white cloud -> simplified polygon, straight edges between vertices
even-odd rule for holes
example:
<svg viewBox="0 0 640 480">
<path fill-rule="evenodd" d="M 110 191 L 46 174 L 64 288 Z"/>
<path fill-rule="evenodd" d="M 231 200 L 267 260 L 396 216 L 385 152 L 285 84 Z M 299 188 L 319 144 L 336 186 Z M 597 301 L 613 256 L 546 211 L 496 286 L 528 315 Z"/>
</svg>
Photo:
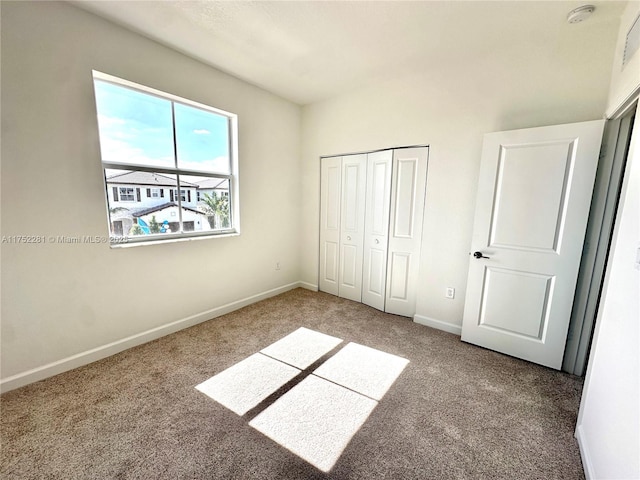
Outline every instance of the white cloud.
<svg viewBox="0 0 640 480">
<path fill-rule="evenodd" d="M 196 129 L 192 131 L 194 132 L 193 133 L 200 135 L 209 135 L 211 132 L 205 129 Z"/>
<path fill-rule="evenodd" d="M 118 125 L 122 125 L 126 124 L 126 120 L 121 118 L 115 117 L 111 117 L 98 113 L 98 119 L 99 123 L 102 128 L 107 128 Z"/>
<path fill-rule="evenodd" d="M 221 156 L 216 158 L 199 161 L 179 161 L 179 167 L 184 169 L 193 170 L 198 170 L 207 172 L 222 173 L 226 174 L 230 172 L 229 160 L 227 157 Z"/>
<path fill-rule="evenodd" d="M 173 157 L 151 158 L 145 154 L 144 149 L 131 146 L 128 142 L 108 137 L 104 137 L 100 139 L 102 157 L 104 161 L 127 162 L 151 166 L 173 166 Z"/>
</svg>

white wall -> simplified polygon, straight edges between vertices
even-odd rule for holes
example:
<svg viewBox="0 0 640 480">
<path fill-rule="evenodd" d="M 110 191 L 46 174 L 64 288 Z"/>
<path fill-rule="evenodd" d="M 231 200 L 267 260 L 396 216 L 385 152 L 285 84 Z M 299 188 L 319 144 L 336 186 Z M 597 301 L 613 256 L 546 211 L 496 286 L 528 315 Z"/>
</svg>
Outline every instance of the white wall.
<svg viewBox="0 0 640 480">
<path fill-rule="evenodd" d="M 640 270 L 634 266 L 640 246 L 640 110 L 637 111 L 621 198 L 617 216 L 613 242 L 608 261 L 608 269 L 599 308 L 576 432 L 586 472 L 588 479 L 640 479 Z M 640 2 L 630 2 L 622 18 L 612 77 L 609 111 L 613 112 L 640 84 L 640 52 L 622 69 L 621 53 L 627 31 L 640 12 Z"/>
<path fill-rule="evenodd" d="M 598 119 L 605 113 L 613 52 L 618 27 L 617 22 L 600 21 L 573 26 L 564 24 L 560 40 L 554 44 L 534 36 L 512 39 L 501 48 L 479 54 L 470 47 L 468 58 L 453 58 L 447 63 L 435 65 L 429 70 L 408 75 L 395 71 L 393 79 L 303 108 L 303 229 L 302 280 L 317 284 L 318 264 L 319 156 L 406 145 L 430 144 L 427 192 L 417 310 L 417 316 L 442 322 L 449 331 L 459 331 L 462 320 L 481 146 L 483 134 L 495 131 Z M 456 287 L 456 299 L 450 300 L 445 298 L 445 287 Z"/>
<path fill-rule="evenodd" d="M 91 71 L 94 69 L 238 114 L 239 126 L 241 236 L 111 250 L 106 244 L 2 244 L 2 379 L 13 381 L 9 386 L 17 386 L 22 374 L 119 340 L 251 296 L 299 281 L 299 275 L 300 107 L 67 4 L 54 2 L 1 2 L 2 67 L 2 235 L 79 235 L 106 236 L 108 231 Z M 280 262 L 281 270 L 275 271 L 275 262 Z"/>
</svg>

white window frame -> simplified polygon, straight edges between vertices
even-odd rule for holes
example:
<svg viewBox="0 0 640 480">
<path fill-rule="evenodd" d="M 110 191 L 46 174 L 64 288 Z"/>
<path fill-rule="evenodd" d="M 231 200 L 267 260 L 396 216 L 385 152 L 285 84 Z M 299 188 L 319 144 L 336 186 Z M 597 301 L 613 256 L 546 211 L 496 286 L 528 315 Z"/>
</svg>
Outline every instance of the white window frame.
<svg viewBox="0 0 640 480">
<path fill-rule="evenodd" d="M 121 247 L 165 242 L 180 241 L 185 239 L 210 238 L 240 234 L 239 182 L 238 159 L 238 120 L 237 115 L 226 111 L 129 81 L 93 69 L 93 79 L 112 83 L 118 86 L 132 89 L 146 94 L 153 95 L 172 102 L 181 104 L 197 108 L 228 118 L 228 139 L 230 170 L 230 174 L 222 174 L 179 168 L 177 164 L 177 158 L 174 146 L 174 167 L 149 166 L 131 163 L 117 162 L 101 160 L 104 182 L 107 213 L 107 225 L 111 240 L 110 247 Z M 123 242 L 119 237 L 115 239 L 111 232 L 108 189 L 106 177 L 106 169 L 114 170 L 155 172 L 175 175 L 177 180 L 177 190 L 183 190 L 180 181 L 180 176 L 193 176 L 208 177 L 229 180 L 229 190 L 230 206 L 229 219 L 230 227 L 218 230 L 201 232 L 193 231 L 182 231 L 169 234 L 155 234 L 127 236 L 127 241 Z M 182 225 L 182 200 L 180 195 L 173 199 L 178 203 L 179 224 Z M 134 186 L 134 202 L 136 201 Z M 184 190 L 186 198 L 186 188 Z"/>
<path fill-rule="evenodd" d="M 161 198 L 161 188 L 150 188 L 150 198 Z"/>
<path fill-rule="evenodd" d="M 173 187 L 173 191 L 174 201 L 177 201 L 178 196 L 180 196 L 180 202 L 182 202 L 189 203 L 187 199 L 187 189 L 180 189 L 180 195 L 178 195 L 178 189 Z"/>
<path fill-rule="evenodd" d="M 118 201 L 123 202 L 136 202 L 136 188 L 134 187 L 127 187 L 119 186 L 118 189 Z M 126 199 L 126 201 L 123 197 L 126 196 L 130 196 L 133 198 L 129 199 Z M 123 193 L 123 189 L 125 191 L 131 190 L 131 194 L 127 193 Z"/>
</svg>

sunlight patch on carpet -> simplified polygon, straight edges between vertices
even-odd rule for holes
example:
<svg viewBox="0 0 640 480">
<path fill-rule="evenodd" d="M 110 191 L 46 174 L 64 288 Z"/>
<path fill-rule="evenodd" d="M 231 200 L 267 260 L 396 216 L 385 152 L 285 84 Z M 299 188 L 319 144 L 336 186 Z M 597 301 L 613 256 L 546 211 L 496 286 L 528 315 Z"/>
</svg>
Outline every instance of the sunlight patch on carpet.
<svg viewBox="0 0 640 480">
<path fill-rule="evenodd" d="M 243 415 L 300 373 L 300 370 L 261 354 L 256 353 L 198 385 L 195 388 L 237 414 Z"/>
<path fill-rule="evenodd" d="M 316 331 L 302 327 L 260 351 L 261 353 L 304 370 L 343 341 L 342 340 Z"/>
<path fill-rule="evenodd" d="M 350 343 L 315 370 L 314 374 L 379 401 L 382 398 L 404 369 L 409 361 L 401 357 L 355 343 Z"/>
<path fill-rule="evenodd" d="M 409 362 L 407 359 L 355 343 L 348 344 L 312 372 L 309 367 L 341 343 L 341 339 L 302 327 L 195 387 L 238 415 L 244 415 L 296 377 L 299 383 L 284 393 L 278 392 L 278 398 L 250 421 L 249 425 L 320 470 L 327 473 L 335 465 L 344 450 Z"/>
<path fill-rule="evenodd" d="M 252 420 L 248 424 L 322 471 L 327 472 L 332 468 L 351 439 L 364 423 L 377 404 L 377 402 L 340 386 L 314 376 L 310 375 Z"/>
</svg>

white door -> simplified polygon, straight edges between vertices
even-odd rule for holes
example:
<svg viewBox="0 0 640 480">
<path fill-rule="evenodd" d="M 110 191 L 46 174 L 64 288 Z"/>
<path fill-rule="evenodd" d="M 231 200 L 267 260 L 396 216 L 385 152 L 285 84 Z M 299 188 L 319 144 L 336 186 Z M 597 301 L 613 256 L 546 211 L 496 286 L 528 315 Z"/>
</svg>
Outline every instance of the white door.
<svg viewBox="0 0 640 480">
<path fill-rule="evenodd" d="M 561 367 L 602 136 L 604 120 L 588 122 L 485 134 L 480 171 L 472 245 L 473 254 L 470 260 L 461 340 L 556 369 Z"/>
<path fill-rule="evenodd" d="M 338 296 L 360 302 L 362 295 L 362 276 L 364 233 L 365 197 L 367 158 L 366 154 L 342 156 L 342 180 L 341 213 L 339 275 L 338 279 L 339 283 Z"/>
<path fill-rule="evenodd" d="M 321 212 L 320 227 L 319 290 L 338 296 L 339 290 L 338 278 L 339 274 L 340 228 L 342 157 L 321 158 Z"/>
<path fill-rule="evenodd" d="M 390 217 L 385 312 L 411 317 L 415 314 L 415 309 L 422 237 L 422 226 L 426 186 L 428 147 L 397 149 L 393 151 L 393 177 L 391 195 L 391 208 Z"/>
<path fill-rule="evenodd" d="M 384 311 L 385 307 L 388 238 L 391 189 L 392 161 L 393 150 L 385 150 L 368 154 L 367 163 L 366 207 L 365 218 L 364 251 L 363 271 L 362 303 Z"/>
</svg>

